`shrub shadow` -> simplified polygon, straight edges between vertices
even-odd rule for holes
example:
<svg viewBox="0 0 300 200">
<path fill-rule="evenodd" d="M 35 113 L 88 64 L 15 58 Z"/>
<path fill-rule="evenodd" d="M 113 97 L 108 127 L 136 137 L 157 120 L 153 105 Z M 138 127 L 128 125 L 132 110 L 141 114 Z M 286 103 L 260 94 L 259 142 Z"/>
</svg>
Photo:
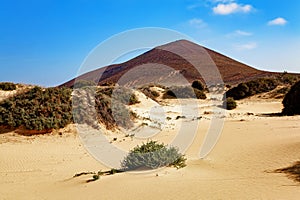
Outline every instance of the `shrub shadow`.
<svg viewBox="0 0 300 200">
<path fill-rule="evenodd" d="M 260 114 L 256 114 L 256 116 L 263 117 L 279 117 L 286 116 L 284 114 L 280 113 L 264 113 Z"/>
<path fill-rule="evenodd" d="M 0 134 L 3 134 L 14 131 L 17 129 L 5 126 L 0 126 Z"/>
</svg>

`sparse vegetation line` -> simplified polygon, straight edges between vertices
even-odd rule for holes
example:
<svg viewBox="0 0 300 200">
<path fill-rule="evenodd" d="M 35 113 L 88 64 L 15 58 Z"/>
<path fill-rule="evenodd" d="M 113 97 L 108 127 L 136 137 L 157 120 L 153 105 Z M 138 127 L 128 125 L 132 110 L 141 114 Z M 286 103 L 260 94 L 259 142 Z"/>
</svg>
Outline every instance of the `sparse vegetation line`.
<svg viewBox="0 0 300 200">
<path fill-rule="evenodd" d="M 283 173 L 287 174 L 288 177 L 293 180 L 300 183 L 300 161 L 297 162 L 293 165 L 289 167 L 275 170 L 275 173 Z"/>
</svg>

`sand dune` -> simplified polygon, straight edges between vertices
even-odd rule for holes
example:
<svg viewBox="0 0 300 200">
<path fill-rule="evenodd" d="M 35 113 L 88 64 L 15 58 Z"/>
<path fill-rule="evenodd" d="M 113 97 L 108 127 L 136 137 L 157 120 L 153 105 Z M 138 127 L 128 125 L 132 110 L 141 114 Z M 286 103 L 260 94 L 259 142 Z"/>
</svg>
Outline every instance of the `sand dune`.
<svg viewBox="0 0 300 200">
<path fill-rule="evenodd" d="M 211 114 L 207 113 L 199 122 L 198 133 L 186 154 L 188 159 L 187 167 L 179 170 L 167 168 L 140 174 L 125 173 L 102 177 L 97 182 L 85 183 L 92 175 L 71 178 L 76 172 L 106 170 L 107 168 L 92 157 L 83 146 L 73 126 L 68 127 L 61 135 L 57 133 L 27 137 L 21 136 L 11 132 L 0 134 L 0 199 L 118 199 L 250 199 L 299 199 L 300 194 L 299 185 L 288 178 L 283 174 L 269 173 L 270 171 L 287 166 L 300 159 L 300 129 L 299 116 L 291 117 L 263 117 L 256 114 L 281 112 L 281 102 L 276 100 L 260 100 L 254 99 L 240 101 L 237 109 L 229 112 L 225 120 L 224 128 L 221 137 L 213 151 L 204 159 L 199 159 L 199 151 L 206 131 L 210 125 Z M 168 142 L 172 137 L 172 130 L 176 131 L 177 126 L 175 125 L 162 134 L 158 134 L 155 139 Z M 118 140 L 115 144 L 128 149 L 129 140 Z M 199 113 L 207 111 L 208 107 L 199 108 Z"/>
</svg>

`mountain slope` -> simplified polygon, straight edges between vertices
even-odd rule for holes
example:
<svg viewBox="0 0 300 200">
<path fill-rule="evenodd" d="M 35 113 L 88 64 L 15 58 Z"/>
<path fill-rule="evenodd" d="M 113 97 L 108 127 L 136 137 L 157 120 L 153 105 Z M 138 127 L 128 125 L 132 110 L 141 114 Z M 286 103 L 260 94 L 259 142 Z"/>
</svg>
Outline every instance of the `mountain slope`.
<svg viewBox="0 0 300 200">
<path fill-rule="evenodd" d="M 221 54 L 201 46 L 186 40 L 180 40 L 157 47 L 124 63 L 112 65 L 89 72 L 78 77 L 80 79 L 99 82 L 99 84 L 110 83 L 117 83 L 121 85 L 139 85 L 147 83 L 158 83 L 166 85 L 175 85 L 186 84 L 197 79 L 207 82 L 214 83 L 217 76 L 221 76 L 225 84 L 232 83 L 237 83 L 258 78 L 272 75 L 273 73 L 259 70 L 234 60 Z M 69 87 L 73 86 L 75 79 L 73 79 L 61 85 Z"/>
</svg>

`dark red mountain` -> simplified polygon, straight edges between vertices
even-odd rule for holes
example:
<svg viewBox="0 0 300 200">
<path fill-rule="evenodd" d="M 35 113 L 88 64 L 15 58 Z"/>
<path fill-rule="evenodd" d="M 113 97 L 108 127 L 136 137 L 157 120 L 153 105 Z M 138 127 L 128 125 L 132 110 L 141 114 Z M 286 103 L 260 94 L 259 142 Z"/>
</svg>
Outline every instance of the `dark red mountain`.
<svg viewBox="0 0 300 200">
<path fill-rule="evenodd" d="M 221 78 L 225 84 L 232 84 L 269 76 L 276 74 L 276 73 L 259 70 L 242 63 L 216 52 L 186 40 L 179 40 L 155 48 L 126 62 L 120 64 L 116 64 L 105 67 L 89 72 L 77 77 L 77 79 L 98 82 L 98 84 L 116 83 L 129 86 L 136 85 L 141 85 L 149 83 L 154 83 L 168 85 L 177 85 L 186 84 L 198 79 L 210 84 L 218 83 Z M 73 79 L 61 85 L 62 86 L 72 87 L 76 79 Z"/>
</svg>

